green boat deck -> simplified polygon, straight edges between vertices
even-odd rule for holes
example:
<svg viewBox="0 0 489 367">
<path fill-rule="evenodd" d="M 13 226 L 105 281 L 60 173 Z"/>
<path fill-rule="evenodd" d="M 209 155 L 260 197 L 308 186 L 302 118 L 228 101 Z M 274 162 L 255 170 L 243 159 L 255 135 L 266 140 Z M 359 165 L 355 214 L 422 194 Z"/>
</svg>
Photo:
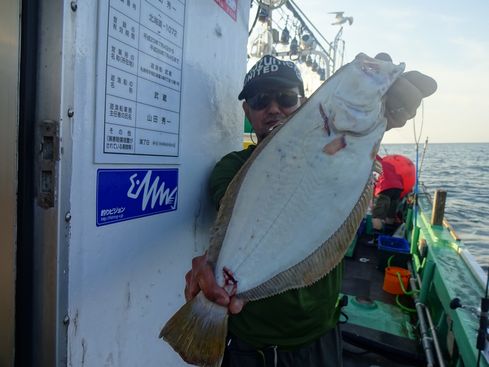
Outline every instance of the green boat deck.
<svg viewBox="0 0 489 367">
<path fill-rule="evenodd" d="M 457 238 L 449 226 L 432 226 L 430 222 L 432 207 L 430 197 L 426 194 L 420 194 L 418 201 L 419 205 L 415 219 L 411 209 L 408 210 L 406 235 L 411 245 L 412 265 L 415 273 L 419 273 L 422 283 L 417 297 L 428 309 L 435 328 L 440 349 L 446 366 L 477 366 L 478 351 L 476 347 L 477 331 L 479 327 L 479 316 L 477 312 L 484 292 L 483 272 L 475 261 L 466 261 L 467 255 L 463 242 Z M 426 366 L 426 358 L 420 339 L 420 328 L 412 297 L 403 295 L 398 298 L 382 290 L 384 276 L 382 260 L 371 232 L 368 231 L 353 241 L 345 259 L 345 269 L 342 293 L 348 296 L 348 305 L 343 308 L 342 331 L 345 344 L 344 362 L 346 366 Z M 464 308 L 450 309 L 450 302 L 455 298 L 459 298 Z M 483 355 L 480 359 L 480 366 L 489 366 L 486 359 Z M 436 359 L 435 347 L 432 352 Z"/>
<path fill-rule="evenodd" d="M 348 296 L 348 305 L 343 308 L 343 314 L 340 320 L 344 322 L 341 326 L 345 347 L 344 360 L 345 366 L 413 366 L 422 365 L 424 357 L 418 346 L 416 331 L 414 329 L 411 315 L 403 311 L 396 303 L 396 297 L 383 291 L 382 287 L 384 275 L 383 271 L 379 269 L 379 258 L 376 243 L 372 243 L 372 236 L 364 235 L 357 239 L 354 250 L 351 255 L 345 258 L 345 267 L 342 290 L 343 294 Z M 407 296 L 400 296 L 401 303 L 412 308 L 412 300 Z M 352 348 L 356 351 L 351 353 Z"/>
</svg>

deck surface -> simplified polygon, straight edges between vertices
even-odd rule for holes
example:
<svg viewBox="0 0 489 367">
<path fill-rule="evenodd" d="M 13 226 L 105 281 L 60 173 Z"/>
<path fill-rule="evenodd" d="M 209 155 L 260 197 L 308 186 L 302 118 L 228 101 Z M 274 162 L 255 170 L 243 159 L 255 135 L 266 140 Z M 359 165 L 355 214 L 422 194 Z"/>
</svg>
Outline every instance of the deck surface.
<svg viewBox="0 0 489 367">
<path fill-rule="evenodd" d="M 342 327 L 344 346 L 344 367 L 383 366 L 390 366 L 394 367 L 423 365 L 423 357 L 419 350 L 416 341 L 411 340 L 380 331 L 356 325 L 347 321 Z M 371 236 L 364 235 L 358 239 L 352 257 L 345 258 L 342 293 L 348 295 L 350 299 L 354 299 L 366 302 L 378 301 L 391 305 L 395 305 L 395 297 L 382 290 L 384 272 L 378 268 L 382 261 L 377 248 L 377 241 Z"/>
</svg>

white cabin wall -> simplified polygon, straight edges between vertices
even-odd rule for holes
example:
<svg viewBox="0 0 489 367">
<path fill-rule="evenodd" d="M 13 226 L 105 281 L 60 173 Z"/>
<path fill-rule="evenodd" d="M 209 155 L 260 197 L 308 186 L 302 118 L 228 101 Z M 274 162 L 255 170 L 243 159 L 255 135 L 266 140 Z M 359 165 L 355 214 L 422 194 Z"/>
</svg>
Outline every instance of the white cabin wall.
<svg viewBox="0 0 489 367">
<path fill-rule="evenodd" d="M 159 331 L 168 318 L 183 304 L 184 275 L 190 266 L 192 257 L 201 254 L 207 246 L 209 229 L 215 214 L 207 195 L 207 178 L 214 164 L 224 154 L 241 148 L 243 125 L 243 113 L 237 98 L 246 69 L 246 48 L 250 2 L 246 0 L 239 0 L 236 22 L 213 0 L 187 0 L 185 14 L 180 126 L 180 152 L 175 164 L 94 164 L 94 142 L 96 90 L 97 26 L 98 1 L 92 0 L 77 3 L 76 20 L 74 91 L 74 116 L 72 120 L 73 158 L 71 189 L 71 229 L 69 248 L 68 366 L 176 366 L 185 365 L 174 351 L 158 337 Z M 96 221 L 97 168 L 141 168 L 162 168 L 175 167 L 179 169 L 178 210 L 98 227 Z"/>
</svg>

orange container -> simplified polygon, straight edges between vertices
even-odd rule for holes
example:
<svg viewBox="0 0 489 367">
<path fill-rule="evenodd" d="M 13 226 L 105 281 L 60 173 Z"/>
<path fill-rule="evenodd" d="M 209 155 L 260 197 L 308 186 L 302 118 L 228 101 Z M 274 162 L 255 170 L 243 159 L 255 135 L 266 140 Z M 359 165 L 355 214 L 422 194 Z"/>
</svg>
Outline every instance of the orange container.
<svg viewBox="0 0 489 367">
<path fill-rule="evenodd" d="M 409 279 L 411 274 L 408 270 L 403 268 L 391 266 L 385 268 L 385 272 L 383 288 L 384 291 L 395 295 L 399 295 L 403 294 L 403 292 L 397 274 L 399 273 L 405 290 L 407 290 L 408 286 Z"/>
</svg>

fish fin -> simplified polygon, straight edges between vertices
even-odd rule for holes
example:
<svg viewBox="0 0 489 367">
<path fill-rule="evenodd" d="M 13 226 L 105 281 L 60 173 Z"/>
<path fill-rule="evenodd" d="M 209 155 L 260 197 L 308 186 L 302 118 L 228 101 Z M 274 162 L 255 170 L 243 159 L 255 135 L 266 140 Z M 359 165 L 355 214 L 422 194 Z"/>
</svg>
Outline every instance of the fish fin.
<svg viewBox="0 0 489 367">
<path fill-rule="evenodd" d="M 195 297 L 180 308 L 165 325 L 160 332 L 159 337 L 166 341 L 182 358 L 187 363 L 210 367 L 220 366 L 224 353 L 227 330 L 228 313 L 227 308 L 210 301 L 206 298 L 201 291 Z"/>
<path fill-rule="evenodd" d="M 379 161 L 375 160 L 374 162 L 373 171 L 379 174 L 382 174 L 383 170 L 382 165 Z"/>
</svg>

